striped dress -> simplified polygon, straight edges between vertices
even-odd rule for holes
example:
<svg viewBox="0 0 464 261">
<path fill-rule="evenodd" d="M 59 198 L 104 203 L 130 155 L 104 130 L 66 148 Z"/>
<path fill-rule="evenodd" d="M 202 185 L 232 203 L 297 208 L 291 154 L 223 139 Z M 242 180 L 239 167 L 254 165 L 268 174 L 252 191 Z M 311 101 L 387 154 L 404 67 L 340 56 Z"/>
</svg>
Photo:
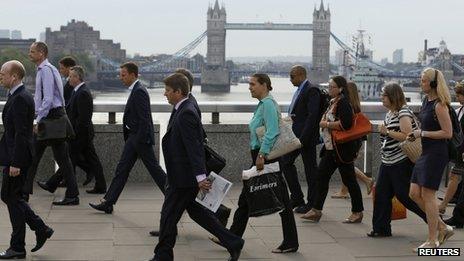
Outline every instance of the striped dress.
<svg viewBox="0 0 464 261">
<path fill-rule="evenodd" d="M 389 136 L 381 135 L 380 142 L 381 140 L 381 157 L 382 163 L 388 165 L 392 165 L 400 162 L 407 159 L 407 155 L 403 153 L 400 147 L 401 142 L 394 139 Z M 414 118 L 413 113 L 410 108 L 405 105 L 398 112 L 394 112 L 390 111 L 386 114 L 384 123 L 387 129 L 390 131 L 400 132 L 400 119 L 403 117 L 407 117 L 411 118 L 413 130 L 417 128 L 417 124 Z"/>
</svg>

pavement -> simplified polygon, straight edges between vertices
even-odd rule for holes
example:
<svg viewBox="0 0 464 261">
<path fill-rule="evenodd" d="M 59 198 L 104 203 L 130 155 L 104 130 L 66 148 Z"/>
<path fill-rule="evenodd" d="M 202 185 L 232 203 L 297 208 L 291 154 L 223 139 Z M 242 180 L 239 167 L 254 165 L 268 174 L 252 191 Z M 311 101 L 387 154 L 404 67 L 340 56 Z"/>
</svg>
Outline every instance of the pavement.
<svg viewBox="0 0 464 261">
<path fill-rule="evenodd" d="M 33 253 L 28 252 L 35 244 L 35 235 L 28 227 L 26 239 L 27 260 L 118 260 L 123 261 L 149 260 L 153 255 L 153 249 L 158 240 L 148 235 L 149 230 L 158 228 L 163 195 L 152 183 L 147 184 L 127 184 L 118 202 L 112 215 L 99 213 L 89 207 L 87 203 L 99 201 L 100 196 L 87 195 L 81 187 L 80 206 L 52 206 L 51 202 L 62 197 L 65 190 L 59 189 L 54 195 L 35 187 L 35 192 L 30 201 L 32 207 L 56 232 L 40 251 Z M 316 224 L 305 222 L 295 214 L 300 246 L 298 252 L 289 254 L 272 254 L 271 250 L 279 245 L 282 239 L 280 216 L 276 214 L 258 218 L 251 218 L 244 236 L 245 244 L 240 260 L 286 260 L 290 261 L 317 260 L 369 261 L 386 260 L 464 260 L 464 252 L 458 257 L 418 257 L 411 249 L 421 244 L 427 238 L 427 225 L 410 211 L 406 220 L 392 221 L 393 238 L 368 238 L 365 234 L 371 230 L 372 210 L 372 200 L 362 186 L 365 210 L 363 222 L 359 224 L 343 224 L 342 222 L 350 213 L 350 199 L 331 199 L 330 195 L 340 187 L 339 182 L 332 182 L 321 220 Z M 186 261 L 209 260 L 207 261 L 226 260 L 229 256 L 226 250 L 208 241 L 209 234 L 184 214 L 178 226 L 179 235 L 174 250 L 175 260 Z M 11 229 L 7 210 L 5 204 L 0 204 L 0 250 L 6 249 L 9 244 Z M 464 230 L 455 230 L 455 234 L 443 247 L 456 247 L 464 249 Z M 229 207 L 236 208 L 241 185 L 237 185 L 232 188 L 224 202 Z M 447 214 L 452 213 L 452 205 L 447 210 Z M 229 226 L 232 220 L 232 216 L 229 221 Z"/>
</svg>

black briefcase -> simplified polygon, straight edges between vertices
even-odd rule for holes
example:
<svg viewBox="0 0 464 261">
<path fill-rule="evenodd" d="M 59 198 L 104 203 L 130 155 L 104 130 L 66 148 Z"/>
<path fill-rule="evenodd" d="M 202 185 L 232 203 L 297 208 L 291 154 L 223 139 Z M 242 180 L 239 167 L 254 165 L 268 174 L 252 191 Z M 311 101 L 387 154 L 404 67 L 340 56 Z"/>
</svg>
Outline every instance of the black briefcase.
<svg viewBox="0 0 464 261">
<path fill-rule="evenodd" d="M 37 140 L 42 140 L 65 139 L 74 139 L 75 135 L 72 125 L 69 120 L 64 110 L 62 107 L 50 110 L 49 115 L 41 120 L 37 125 L 38 132 L 37 133 Z"/>
<path fill-rule="evenodd" d="M 209 146 L 206 144 L 204 144 L 205 152 L 206 167 L 208 174 L 212 171 L 218 174 L 221 172 L 226 165 L 226 160 Z"/>
</svg>

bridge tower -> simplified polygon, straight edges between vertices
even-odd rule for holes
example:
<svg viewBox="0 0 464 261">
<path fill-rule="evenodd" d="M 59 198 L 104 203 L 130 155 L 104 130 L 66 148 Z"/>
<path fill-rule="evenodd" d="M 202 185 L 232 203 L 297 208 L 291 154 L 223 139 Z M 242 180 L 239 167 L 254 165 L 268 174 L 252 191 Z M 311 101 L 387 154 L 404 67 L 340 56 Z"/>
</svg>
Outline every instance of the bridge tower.
<svg viewBox="0 0 464 261">
<path fill-rule="evenodd" d="M 322 0 L 318 11 L 314 6 L 313 19 L 313 35 L 312 58 L 312 68 L 310 69 L 309 78 L 312 83 L 322 83 L 327 82 L 329 78 L 330 66 L 330 32 L 331 16 L 329 6 L 326 11 Z"/>
<path fill-rule="evenodd" d="M 206 58 L 207 62 L 202 71 L 201 84 L 202 88 L 202 92 L 230 92 L 230 77 L 229 70 L 225 66 L 225 61 L 226 31 L 225 27 L 226 23 L 226 11 L 224 6 L 220 7 L 217 0 L 216 0 L 214 6 L 208 8 L 207 17 L 207 56 Z"/>
</svg>

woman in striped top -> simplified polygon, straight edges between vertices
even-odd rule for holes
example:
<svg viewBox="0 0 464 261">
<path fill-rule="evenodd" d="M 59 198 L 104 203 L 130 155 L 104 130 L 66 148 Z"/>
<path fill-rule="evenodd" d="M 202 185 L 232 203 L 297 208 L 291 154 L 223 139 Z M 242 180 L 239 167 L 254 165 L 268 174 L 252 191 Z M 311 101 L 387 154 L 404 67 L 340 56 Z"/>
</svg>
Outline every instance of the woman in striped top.
<svg viewBox="0 0 464 261">
<path fill-rule="evenodd" d="M 391 225 L 392 199 L 394 195 L 405 207 L 419 216 L 426 222 L 426 214 L 419 207 L 409 196 L 410 179 L 412 174 L 413 164 L 403 152 L 400 147 L 400 143 L 406 139 L 407 134 L 418 128 L 413 112 L 409 108 L 406 104 L 405 96 L 400 86 L 396 83 L 388 83 L 382 90 L 382 100 L 383 106 L 389 110 L 386 115 L 384 125 L 379 126 L 382 147 L 381 152 L 381 163 L 376 183 L 376 195 L 374 203 L 373 220 L 372 219 L 373 229 L 368 235 L 370 237 L 387 237 L 391 236 Z"/>
</svg>

